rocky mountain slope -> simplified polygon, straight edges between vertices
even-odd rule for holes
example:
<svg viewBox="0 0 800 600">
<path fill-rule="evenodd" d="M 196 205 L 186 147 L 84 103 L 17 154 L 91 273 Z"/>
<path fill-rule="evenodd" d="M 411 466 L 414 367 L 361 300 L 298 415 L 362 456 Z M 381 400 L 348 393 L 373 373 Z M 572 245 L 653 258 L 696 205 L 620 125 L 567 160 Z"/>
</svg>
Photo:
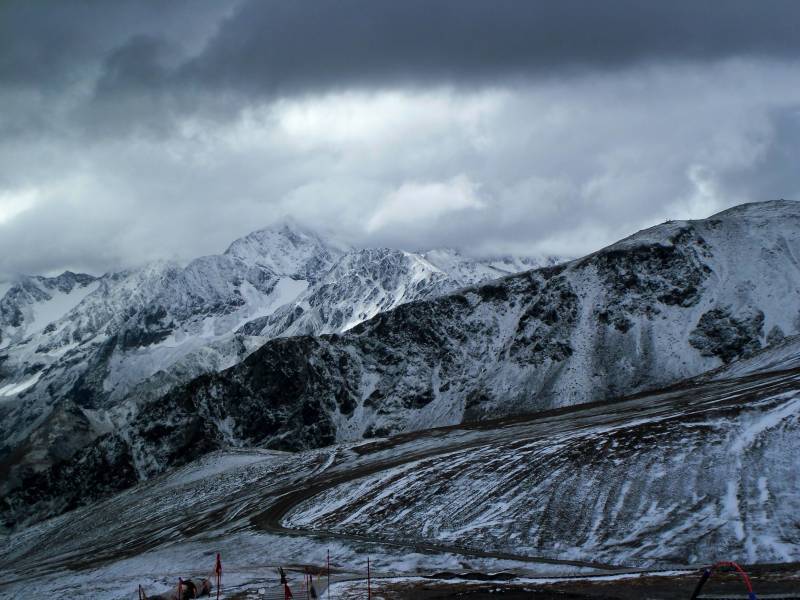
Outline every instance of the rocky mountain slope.
<svg viewBox="0 0 800 600">
<path fill-rule="evenodd" d="M 286 305 L 269 316 L 249 322 L 241 331 L 246 334 L 276 337 L 341 333 L 364 321 L 407 302 L 435 297 L 459 288 L 499 278 L 507 275 L 563 262 L 556 257 L 491 257 L 479 259 L 469 258 L 452 249 L 440 249 L 418 254 L 391 249 L 373 248 L 353 251 L 345 255 L 314 285 L 310 287 L 293 302 Z"/>
<path fill-rule="evenodd" d="M 6 381 L 30 372 L 45 381 L 51 397 L 75 397 L 83 407 L 95 408 L 113 402 L 126 394 L 131 386 L 197 349 L 227 337 L 248 320 L 265 315 L 294 298 L 333 264 L 345 251 L 332 248 L 312 234 L 287 228 L 257 232 L 237 241 L 222 255 L 199 258 L 184 266 L 167 262 L 155 263 L 138 270 L 107 275 L 94 281 L 91 289 L 73 304 L 18 339 L 3 350 Z M 13 302 L 12 290 L 3 299 Z"/>
<path fill-rule="evenodd" d="M 567 413 L 573 422 L 564 424 L 565 415 L 547 418 L 549 431 L 538 438 L 522 433 L 519 438 L 415 461 L 330 488 L 297 507 L 285 520 L 287 527 L 399 541 L 419 539 L 434 543 L 566 560 L 588 560 L 617 565 L 695 564 L 734 559 L 744 564 L 793 562 L 800 559 L 797 531 L 800 526 L 800 471 L 794 459 L 800 452 L 800 373 L 796 368 L 790 373 L 722 380 L 601 407 Z"/>
<path fill-rule="evenodd" d="M 461 257 L 452 251 L 439 252 L 452 258 L 453 276 L 416 254 L 389 249 L 352 249 L 295 226 L 285 225 L 258 231 L 234 242 L 224 254 L 199 258 L 185 266 L 164 262 L 99 278 L 67 274 L 54 279 L 26 278 L 6 292 L 2 303 L 5 344 L 0 353 L 0 468 L 3 478 L 0 492 L 18 486 L 33 474 L 66 459 L 101 435 L 125 429 L 143 404 L 200 375 L 234 366 L 269 338 L 296 334 L 341 332 L 382 311 L 412 300 L 432 297 L 462 287 L 464 272 L 473 277 L 494 276 L 499 272 L 490 262 L 522 267 L 532 263 L 523 259 L 486 259 L 486 264 Z"/>
<path fill-rule="evenodd" d="M 0 352 L 4 396 L 0 402 L 0 469 L 4 489 L 20 484 L 21 471 L 42 469 L 67 457 L 135 412 L 135 404 L 148 395 L 132 392 L 155 377 L 151 396 L 156 396 L 178 381 L 185 381 L 209 369 L 231 367 L 265 339 L 235 337 L 234 332 L 250 319 L 265 315 L 293 299 L 345 253 L 309 233 L 286 227 L 256 232 L 234 243 L 224 254 L 196 259 L 185 266 L 167 262 L 155 263 L 134 271 L 110 274 L 90 282 L 80 291 L 87 291 L 76 303 L 59 303 L 63 310 L 42 327 L 40 318 Z M 15 287 L 4 296 L 4 302 L 19 302 Z M 36 306 L 28 312 L 36 314 Z"/>
</svg>

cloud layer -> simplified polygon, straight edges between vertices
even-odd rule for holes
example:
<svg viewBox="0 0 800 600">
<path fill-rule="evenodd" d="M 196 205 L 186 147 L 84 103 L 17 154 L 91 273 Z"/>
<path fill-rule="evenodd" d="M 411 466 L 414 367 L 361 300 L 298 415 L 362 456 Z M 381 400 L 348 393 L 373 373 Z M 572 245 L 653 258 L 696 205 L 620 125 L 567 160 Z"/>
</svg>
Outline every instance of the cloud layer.
<svg viewBox="0 0 800 600">
<path fill-rule="evenodd" d="M 792 33 L 800 11 L 796 2 L 535 2 L 345 0 L 321 3 L 297 0 L 290 2 L 114 2 L 3 3 L 0 13 L 0 273 L 57 271 L 67 267 L 98 272 L 160 258 L 186 258 L 223 249 L 232 238 L 287 216 L 358 243 L 423 247 L 468 245 L 473 252 L 537 252 L 581 254 L 665 218 L 700 217 L 739 202 L 800 195 L 800 74 L 800 39 Z"/>
</svg>

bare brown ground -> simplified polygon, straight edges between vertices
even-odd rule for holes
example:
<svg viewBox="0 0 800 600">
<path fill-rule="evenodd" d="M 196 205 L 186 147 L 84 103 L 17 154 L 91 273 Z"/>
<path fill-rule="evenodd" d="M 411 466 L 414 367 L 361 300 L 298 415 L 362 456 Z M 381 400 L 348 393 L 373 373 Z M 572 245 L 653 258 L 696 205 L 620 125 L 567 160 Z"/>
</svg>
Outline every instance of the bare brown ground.
<svg viewBox="0 0 800 600">
<path fill-rule="evenodd" d="M 439 600 L 452 599 L 479 600 L 595 600 L 689 600 L 700 576 L 700 571 L 676 576 L 652 575 L 613 580 L 579 579 L 548 584 L 535 584 L 518 581 L 496 582 L 481 582 L 449 581 L 441 579 L 387 580 L 373 580 L 371 600 Z M 800 599 L 800 563 L 781 565 L 746 566 L 759 600 L 780 599 Z M 730 573 L 717 573 L 705 586 L 702 594 L 720 598 L 746 598 L 745 589 L 737 575 Z M 225 597 L 231 600 L 283 600 L 283 589 L 275 582 L 265 586 L 261 584 Z M 367 600 L 366 582 L 362 585 L 357 583 L 344 592 L 331 594 L 331 600 Z M 307 596 L 296 584 L 293 588 L 295 598 L 303 599 Z M 328 600 L 323 583 L 320 599 Z"/>
<path fill-rule="evenodd" d="M 487 600 L 501 598 L 508 600 L 658 600 L 689 599 L 699 578 L 699 573 L 676 576 L 649 576 L 611 581 L 579 580 L 549 584 L 526 585 L 512 582 L 504 583 L 481 583 L 477 584 L 435 581 L 428 582 L 390 583 L 381 587 L 373 594 L 373 598 L 381 597 L 387 600 L 435 600 L 451 598 L 464 598 L 470 600 Z M 756 593 L 760 596 L 777 594 L 800 598 L 800 564 L 753 567 L 748 569 Z M 741 582 L 734 574 L 721 574 L 713 577 L 705 586 L 703 593 L 711 595 L 730 594 L 745 596 Z"/>
</svg>

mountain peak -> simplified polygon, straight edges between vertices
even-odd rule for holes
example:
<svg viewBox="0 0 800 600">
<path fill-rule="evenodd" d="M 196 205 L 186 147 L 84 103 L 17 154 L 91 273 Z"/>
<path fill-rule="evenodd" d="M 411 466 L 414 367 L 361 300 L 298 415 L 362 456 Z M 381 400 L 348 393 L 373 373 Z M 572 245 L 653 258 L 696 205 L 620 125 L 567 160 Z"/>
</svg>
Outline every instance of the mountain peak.
<svg viewBox="0 0 800 600">
<path fill-rule="evenodd" d="M 773 217 L 785 215 L 800 216 L 800 201 L 794 200 L 777 199 L 764 201 L 746 203 L 735 206 L 719 212 L 708 218 L 713 219 L 736 217 Z"/>
<path fill-rule="evenodd" d="M 276 275 L 280 275 L 305 279 L 314 278 L 315 274 L 330 267 L 347 249 L 343 244 L 324 238 L 318 234 L 292 221 L 286 220 L 256 231 L 234 241 L 225 252 L 225 255 L 239 260 L 249 265 L 267 269 Z"/>
<path fill-rule="evenodd" d="M 670 220 L 639 231 L 598 251 L 600 253 L 653 245 L 670 245 L 682 239 L 684 233 L 691 229 L 707 230 L 717 228 L 721 223 L 738 231 L 737 236 L 745 235 L 745 230 L 759 229 L 765 237 L 764 244 L 770 239 L 786 234 L 793 238 L 800 218 L 800 202 L 789 200 L 771 200 L 769 201 L 746 203 L 729 208 L 703 219 L 687 220 Z"/>
</svg>

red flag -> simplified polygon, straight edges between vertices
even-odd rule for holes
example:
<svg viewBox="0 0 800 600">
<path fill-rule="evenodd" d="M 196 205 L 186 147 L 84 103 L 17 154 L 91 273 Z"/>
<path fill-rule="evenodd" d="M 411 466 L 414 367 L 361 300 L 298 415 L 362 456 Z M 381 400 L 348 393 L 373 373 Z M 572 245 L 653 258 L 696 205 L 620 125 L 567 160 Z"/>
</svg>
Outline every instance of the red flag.
<svg viewBox="0 0 800 600">
<path fill-rule="evenodd" d="M 293 595 L 288 585 L 289 584 L 284 584 L 285 598 L 285 600 L 289 600 L 293 598 Z"/>
</svg>

